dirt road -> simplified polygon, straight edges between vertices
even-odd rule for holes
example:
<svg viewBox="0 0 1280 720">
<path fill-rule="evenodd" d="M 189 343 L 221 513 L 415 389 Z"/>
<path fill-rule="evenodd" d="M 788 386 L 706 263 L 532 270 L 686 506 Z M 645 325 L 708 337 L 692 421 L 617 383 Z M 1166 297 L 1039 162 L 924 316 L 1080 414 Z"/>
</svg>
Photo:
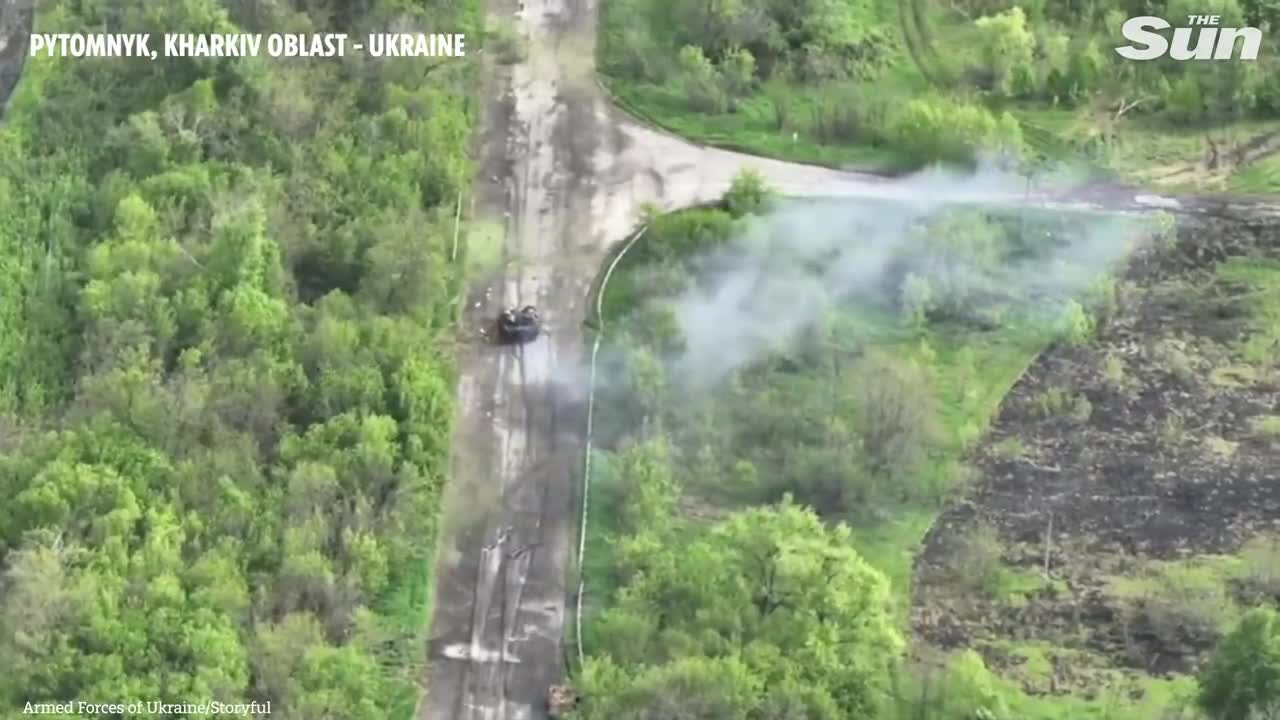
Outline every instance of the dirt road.
<svg viewBox="0 0 1280 720">
<path fill-rule="evenodd" d="M 644 202 L 671 209 L 720 197 L 741 167 L 756 167 L 779 191 L 800 195 L 891 195 L 901 190 L 878 178 L 764 160 L 698 147 L 630 123 L 608 105 L 595 84 L 593 59 L 596 6 L 592 0 L 530 0 L 522 6 L 502 4 L 492 12 L 514 19 L 529 43 L 526 61 L 490 72 L 483 132 L 483 166 L 477 187 L 478 214 L 506 220 L 505 266 L 498 276 L 473 291 L 463 332 L 472 338 L 462 356 L 452 482 L 446 495 L 429 653 L 428 694 L 419 717 L 435 720 L 544 718 L 546 689 L 561 676 L 563 627 L 572 580 L 568 575 L 576 534 L 577 470 L 582 452 L 580 390 L 552 381 L 580 360 L 588 288 L 610 244 L 626 236 Z M 533 303 L 541 309 L 547 333 L 521 349 L 495 348 L 480 334 L 503 307 Z"/>
<path fill-rule="evenodd" d="M 562 674 L 562 639 L 573 578 L 568 576 L 576 533 L 577 473 L 582 450 L 581 389 L 556 381 L 580 360 L 588 287 L 609 247 L 631 231 L 644 202 L 671 209 L 716 199 L 745 166 L 759 170 L 776 190 L 789 195 L 911 198 L 920 191 L 877 177 L 791 164 L 700 147 L 638 125 L 610 107 L 595 82 L 593 57 L 598 0 L 532 0 L 497 4 L 490 12 L 511 20 L 528 40 L 528 57 L 516 65 L 489 71 L 485 97 L 492 98 L 483 123 L 483 170 L 477 186 L 479 214 L 506 220 L 505 267 L 472 295 L 463 332 L 473 337 L 462 357 L 453 474 L 445 505 L 429 653 L 428 691 L 419 717 L 429 720 L 510 720 L 545 717 L 546 691 Z M 502 308 L 533 303 L 541 309 L 548 333 L 524 348 L 496 348 L 480 334 Z M 1109 188 L 1099 194 L 1057 198 L 1065 204 L 1187 211 L 1193 208 L 1127 188 Z"/>
<path fill-rule="evenodd" d="M 0 114 L 3 114 L 3 108 L 21 73 L 27 49 L 27 44 L 34 13 L 34 0 L 0 0 Z"/>
</svg>

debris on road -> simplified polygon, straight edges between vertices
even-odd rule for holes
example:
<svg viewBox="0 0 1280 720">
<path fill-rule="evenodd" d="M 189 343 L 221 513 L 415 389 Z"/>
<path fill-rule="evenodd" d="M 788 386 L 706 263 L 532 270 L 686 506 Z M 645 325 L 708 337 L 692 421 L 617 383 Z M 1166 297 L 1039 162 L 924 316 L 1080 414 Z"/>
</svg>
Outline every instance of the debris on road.
<svg viewBox="0 0 1280 720">
<path fill-rule="evenodd" d="M 549 688 L 548 695 L 548 711 L 551 718 L 565 718 L 576 706 L 577 696 L 571 687 L 563 685 L 554 685 Z"/>
</svg>

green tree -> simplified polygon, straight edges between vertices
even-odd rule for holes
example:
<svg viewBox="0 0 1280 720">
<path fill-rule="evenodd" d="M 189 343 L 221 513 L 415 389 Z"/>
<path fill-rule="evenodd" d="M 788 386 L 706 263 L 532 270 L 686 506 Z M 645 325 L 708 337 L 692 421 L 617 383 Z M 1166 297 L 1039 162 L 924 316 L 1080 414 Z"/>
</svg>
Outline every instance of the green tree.
<svg viewBox="0 0 1280 720">
<path fill-rule="evenodd" d="M 747 95 L 753 88 L 755 81 L 755 59 L 749 50 L 739 47 L 732 47 L 725 54 L 718 67 L 725 85 L 725 91 L 728 96 L 735 100 Z"/>
<path fill-rule="evenodd" d="M 628 673 L 608 660 L 591 660 L 583 675 L 582 694 L 590 700 L 578 716 L 583 720 L 751 720 L 759 701 L 761 682 L 741 660 L 732 657 L 720 658 L 685 657 L 664 665 L 646 668 L 638 674 Z"/>
<path fill-rule="evenodd" d="M 729 109 L 729 98 L 724 89 L 725 84 L 720 72 L 698 46 L 688 45 L 681 48 L 677 55 L 677 64 L 679 81 L 692 108 L 700 112 L 715 113 L 722 113 Z"/>
<path fill-rule="evenodd" d="M 1010 96 L 1015 90 L 1015 74 L 1033 66 L 1033 54 L 1035 47 L 1035 38 L 1027 25 L 1027 19 L 1022 7 L 1015 6 L 994 16 L 980 18 L 974 22 L 978 29 L 986 64 L 992 73 L 992 90 L 999 95 Z M 1035 88 L 1024 88 L 1031 91 Z"/>
<path fill-rule="evenodd" d="M 1186 73 L 1173 84 L 1169 95 L 1165 97 L 1166 106 L 1170 115 L 1181 122 L 1190 123 L 1202 117 L 1204 110 L 1204 102 L 1198 78 L 1192 73 Z"/>
<path fill-rule="evenodd" d="M 918 332 L 923 330 L 927 321 L 927 315 L 933 306 L 932 288 L 927 279 L 913 273 L 908 273 L 904 279 L 901 288 L 900 313 L 903 323 L 908 327 Z"/>
<path fill-rule="evenodd" d="M 747 510 L 731 516 L 697 540 L 679 547 L 649 545 L 645 553 L 631 553 L 632 571 L 619 593 L 618 606 L 630 614 L 657 618 L 653 659 L 701 654 L 718 656 L 734 647 L 748 648 L 743 658 L 748 667 L 768 677 L 788 678 L 819 691 L 848 715 L 864 715 L 871 711 L 888 681 L 888 672 L 903 646 L 892 620 L 887 579 L 864 562 L 851 545 L 851 530 L 844 525 L 828 529 L 813 512 L 787 501 L 777 506 Z"/>
<path fill-rule="evenodd" d="M 774 194 L 759 172 L 748 169 L 740 172 L 733 178 L 732 183 L 723 201 L 732 216 L 736 218 L 751 214 L 761 214 L 769 209 L 774 198 Z"/>
<path fill-rule="evenodd" d="M 1271 608 L 1255 608 L 1244 615 L 1235 628 L 1223 637 L 1205 669 L 1201 673 L 1198 703 L 1213 720 L 1262 719 L 1280 716 L 1280 616 Z"/>
<path fill-rule="evenodd" d="M 680 487 L 672 475 L 671 458 L 671 448 L 665 438 L 655 437 L 611 457 L 611 468 L 624 494 L 622 513 L 623 528 L 627 532 L 635 534 L 643 530 L 660 531 L 670 523 L 680 494 Z"/>
</svg>

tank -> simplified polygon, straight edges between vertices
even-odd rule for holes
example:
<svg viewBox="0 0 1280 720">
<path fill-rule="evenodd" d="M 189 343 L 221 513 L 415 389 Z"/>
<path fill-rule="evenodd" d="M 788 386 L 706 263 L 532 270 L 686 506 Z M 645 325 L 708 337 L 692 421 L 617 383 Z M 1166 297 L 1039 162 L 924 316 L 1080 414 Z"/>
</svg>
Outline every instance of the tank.
<svg viewBox="0 0 1280 720">
<path fill-rule="evenodd" d="M 513 344 L 523 344 L 533 340 L 540 334 L 540 318 L 535 307 L 530 305 L 519 309 L 512 308 L 505 311 L 498 317 L 498 337 L 501 342 Z"/>
</svg>

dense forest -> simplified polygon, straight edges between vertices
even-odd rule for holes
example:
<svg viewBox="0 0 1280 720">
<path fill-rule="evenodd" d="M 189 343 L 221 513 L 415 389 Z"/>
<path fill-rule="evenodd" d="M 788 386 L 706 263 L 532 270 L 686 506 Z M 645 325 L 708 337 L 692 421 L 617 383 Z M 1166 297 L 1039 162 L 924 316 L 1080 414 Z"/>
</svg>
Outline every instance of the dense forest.
<svg viewBox="0 0 1280 720">
<path fill-rule="evenodd" d="M 773 200 L 758 178 L 746 174 L 718 207 L 650 217 L 647 236 L 623 260 L 605 295 L 596 438 L 602 448 L 593 464 L 584 646 L 588 658 L 578 677 L 583 720 L 860 718 L 892 720 L 1179 720 L 1260 717 L 1279 702 L 1276 615 L 1264 605 L 1236 619 L 1195 677 L 1150 677 L 1122 668 L 1090 676 L 1088 694 L 1027 692 L 1021 683 L 993 671 L 975 649 L 932 647 L 905 628 L 914 559 L 938 510 L 977 481 L 971 459 L 1008 392 L 1039 354 L 1051 348 L 1068 355 L 1094 343 L 1139 295 L 1121 275 L 1135 241 L 1146 259 L 1175 252 L 1176 226 L 1168 215 L 1137 226 L 1101 216 L 964 207 L 931 212 L 900 227 L 889 220 L 903 209 L 868 205 L 860 210 Z M 987 595 L 1015 609 L 1038 593 L 1067 593 L 1058 576 L 1005 564 L 1003 537 L 972 522 L 972 530 L 950 547 L 948 598 L 958 605 Z M 1171 633 L 1214 601 L 1186 583 L 1168 580 L 1126 600 L 1137 618 L 1166 617 Z M 1058 423 L 1083 423 L 1094 413 L 1085 395 L 1059 389 L 1033 397 Z M 1242 561 L 1254 579 L 1275 571 L 1272 562 L 1257 554 Z M 706 310 L 706 302 L 743 313 L 739 322 Z M 719 375 L 698 374 L 705 362 L 716 362 Z M 841 271 L 871 264 L 864 277 Z"/>
<path fill-rule="evenodd" d="M 466 65 L 366 60 L 358 56 L 336 59 L 67 60 L 33 57 L 0 125 L 0 496 L 0 705 L 55 701 L 273 702 L 274 715 L 305 719 L 408 716 L 417 700 L 437 496 L 445 474 L 452 391 L 451 329 L 460 282 L 453 250 L 455 208 L 470 179 L 468 143 L 472 117 Z M 477 4 L 455 0 L 279 3 L 236 0 L 58 2 L 42 3 L 36 29 L 53 32 L 255 32 L 447 27 L 473 35 L 480 21 Z"/>
</svg>

